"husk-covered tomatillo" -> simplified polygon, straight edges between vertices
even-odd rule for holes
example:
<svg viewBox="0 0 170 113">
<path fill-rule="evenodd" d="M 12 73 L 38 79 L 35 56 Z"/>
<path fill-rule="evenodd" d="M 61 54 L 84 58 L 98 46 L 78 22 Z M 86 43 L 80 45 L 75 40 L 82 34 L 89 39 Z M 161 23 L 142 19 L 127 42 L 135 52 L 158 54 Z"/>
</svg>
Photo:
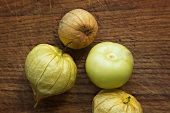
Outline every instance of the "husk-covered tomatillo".
<svg viewBox="0 0 170 113">
<path fill-rule="evenodd" d="M 121 90 L 117 89 L 113 89 L 111 90 L 103 90 L 101 91 L 94 97 L 93 102 L 93 109 L 92 107 L 93 113 L 143 113 L 142 108 L 139 102 L 131 95 Z"/>
<path fill-rule="evenodd" d="M 31 50 L 26 59 L 25 66 L 25 70 L 27 79 L 29 80 L 34 93 L 35 99 L 37 103 L 36 102 L 35 107 L 39 101 L 44 98 L 54 95 L 60 94 L 65 92 L 72 88 L 75 82 L 77 72 L 77 68 L 75 63 L 70 55 L 67 54 L 62 52 L 58 47 L 56 47 L 46 44 L 39 44 Z"/>
<path fill-rule="evenodd" d="M 58 33 L 60 39 L 63 43 L 64 45 L 68 45 L 66 44 L 70 43 L 72 43 L 67 46 L 73 49 L 81 49 L 86 47 L 91 44 L 95 37 L 96 37 L 98 30 L 98 25 L 94 17 L 88 12 L 82 9 L 76 9 L 74 10 L 73 10 L 64 15 L 64 16 L 61 20 L 59 24 Z"/>
</svg>

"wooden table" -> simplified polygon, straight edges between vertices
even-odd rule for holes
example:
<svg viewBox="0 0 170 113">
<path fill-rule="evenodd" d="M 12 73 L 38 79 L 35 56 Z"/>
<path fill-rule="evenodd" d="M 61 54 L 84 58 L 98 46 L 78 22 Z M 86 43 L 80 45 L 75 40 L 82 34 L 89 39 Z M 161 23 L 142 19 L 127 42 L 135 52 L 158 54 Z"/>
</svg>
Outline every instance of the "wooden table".
<svg viewBox="0 0 170 113">
<path fill-rule="evenodd" d="M 105 41 L 110 41 L 122 44 L 128 48 L 134 54 L 135 64 L 133 74 L 131 78 L 121 89 L 135 96 L 142 105 L 144 113 L 170 113 L 170 0 L 1 0 L 0 3 L 0 113 L 91 113 L 92 101 L 93 97 L 101 90 L 91 83 L 86 74 L 85 69 L 85 60 L 90 49 L 96 44 Z M 69 91 L 60 95 L 47 98 L 41 101 L 35 109 L 33 107 L 35 103 L 33 97 L 33 93 L 29 84 L 25 76 L 24 67 L 26 56 L 33 47 L 41 43 L 47 43 L 63 49 L 64 47 L 58 38 L 56 33 L 60 19 L 69 11 L 77 8 L 82 8 L 93 14 L 98 22 L 99 30 L 97 37 L 91 45 L 84 49 L 78 50 L 67 49 L 67 51 L 74 59 L 78 68 L 78 72 L 76 82 L 73 88 Z"/>
</svg>

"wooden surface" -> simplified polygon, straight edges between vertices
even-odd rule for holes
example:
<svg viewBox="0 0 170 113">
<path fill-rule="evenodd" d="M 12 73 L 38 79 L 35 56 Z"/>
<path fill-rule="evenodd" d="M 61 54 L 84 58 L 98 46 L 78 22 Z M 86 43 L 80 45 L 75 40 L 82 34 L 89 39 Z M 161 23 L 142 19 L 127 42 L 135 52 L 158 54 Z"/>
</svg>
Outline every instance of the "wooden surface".
<svg viewBox="0 0 170 113">
<path fill-rule="evenodd" d="M 170 113 L 170 0 L 1 0 L 0 3 L 0 113 L 91 113 L 91 104 L 93 97 L 101 90 L 91 83 L 85 72 L 85 60 L 90 49 L 96 44 L 100 42 L 107 41 L 117 42 L 126 46 L 133 53 L 135 60 L 135 64 L 132 78 L 122 87 L 119 88 L 135 96 L 142 105 L 144 113 Z M 63 49 L 64 47 L 58 38 L 56 33 L 60 19 L 69 11 L 77 8 L 81 8 L 85 9 L 94 15 L 99 25 L 99 31 L 97 37 L 91 45 L 85 49 L 77 50 L 67 49 L 67 51 L 74 59 L 78 68 L 78 73 L 75 85 L 69 92 L 42 100 L 35 109 L 33 107 L 35 103 L 33 97 L 33 93 L 28 81 L 26 79 L 24 71 L 24 64 L 26 56 L 33 47 L 41 43 L 47 43 Z"/>
</svg>

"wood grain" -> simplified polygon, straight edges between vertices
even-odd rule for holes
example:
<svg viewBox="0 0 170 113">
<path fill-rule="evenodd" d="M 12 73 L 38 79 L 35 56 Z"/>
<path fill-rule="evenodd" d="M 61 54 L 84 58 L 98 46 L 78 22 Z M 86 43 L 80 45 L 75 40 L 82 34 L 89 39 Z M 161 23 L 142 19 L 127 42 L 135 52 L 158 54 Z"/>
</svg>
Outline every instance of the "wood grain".
<svg viewBox="0 0 170 113">
<path fill-rule="evenodd" d="M 91 83 L 85 72 L 85 60 L 90 49 L 96 44 L 105 41 L 117 42 L 124 45 L 133 53 L 135 60 L 135 65 L 132 77 L 121 89 L 135 96 L 142 105 L 144 113 L 170 113 L 170 1 L 166 0 L 89 0 L 22 0 L 1 0 L 0 3 L 0 113 L 91 113 L 91 104 L 93 97 L 101 90 Z M 93 14 L 98 22 L 99 26 L 99 31 L 97 36 L 93 43 L 87 48 L 80 50 L 67 49 L 67 51 L 74 59 L 78 68 L 78 73 L 75 85 L 70 91 L 60 95 L 47 98 L 41 101 L 35 109 L 33 108 L 34 102 L 32 90 L 28 82 L 25 77 L 24 68 L 25 58 L 31 49 L 38 44 L 43 43 L 47 43 L 63 49 L 64 47 L 58 38 L 57 30 L 60 19 L 69 11 L 76 8 L 82 8 Z"/>
</svg>

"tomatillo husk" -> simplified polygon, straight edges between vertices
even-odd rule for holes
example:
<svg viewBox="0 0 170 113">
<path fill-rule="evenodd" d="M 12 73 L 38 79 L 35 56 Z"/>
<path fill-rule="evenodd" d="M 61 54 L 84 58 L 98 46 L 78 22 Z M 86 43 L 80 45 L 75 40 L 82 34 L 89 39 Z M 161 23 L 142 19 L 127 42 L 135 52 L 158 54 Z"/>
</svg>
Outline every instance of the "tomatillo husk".
<svg viewBox="0 0 170 113">
<path fill-rule="evenodd" d="M 91 44 L 95 37 L 96 37 L 98 30 L 98 25 L 96 20 L 93 16 L 92 14 L 85 10 L 81 9 L 74 9 L 65 14 L 61 20 L 59 24 L 58 30 L 58 34 L 61 41 L 64 45 L 68 45 L 66 44 L 71 43 L 67 46 L 73 49 L 81 49 L 86 47 Z"/>
<path fill-rule="evenodd" d="M 93 102 L 93 109 L 92 107 L 93 113 L 143 113 L 141 105 L 135 98 L 135 97 L 121 90 L 117 89 L 113 89 L 111 90 L 103 90 L 101 91 L 94 97 Z"/>
<path fill-rule="evenodd" d="M 77 69 L 76 65 L 72 58 L 69 54 L 64 53 L 57 47 L 52 46 L 47 44 L 39 44 L 31 50 L 26 59 L 25 64 L 25 70 L 26 76 L 30 83 L 35 97 L 36 103 L 34 107 L 36 107 L 37 103 L 42 99 L 53 95 L 57 95 L 65 92 L 69 90 L 73 87 L 74 84 L 76 79 Z"/>
</svg>

